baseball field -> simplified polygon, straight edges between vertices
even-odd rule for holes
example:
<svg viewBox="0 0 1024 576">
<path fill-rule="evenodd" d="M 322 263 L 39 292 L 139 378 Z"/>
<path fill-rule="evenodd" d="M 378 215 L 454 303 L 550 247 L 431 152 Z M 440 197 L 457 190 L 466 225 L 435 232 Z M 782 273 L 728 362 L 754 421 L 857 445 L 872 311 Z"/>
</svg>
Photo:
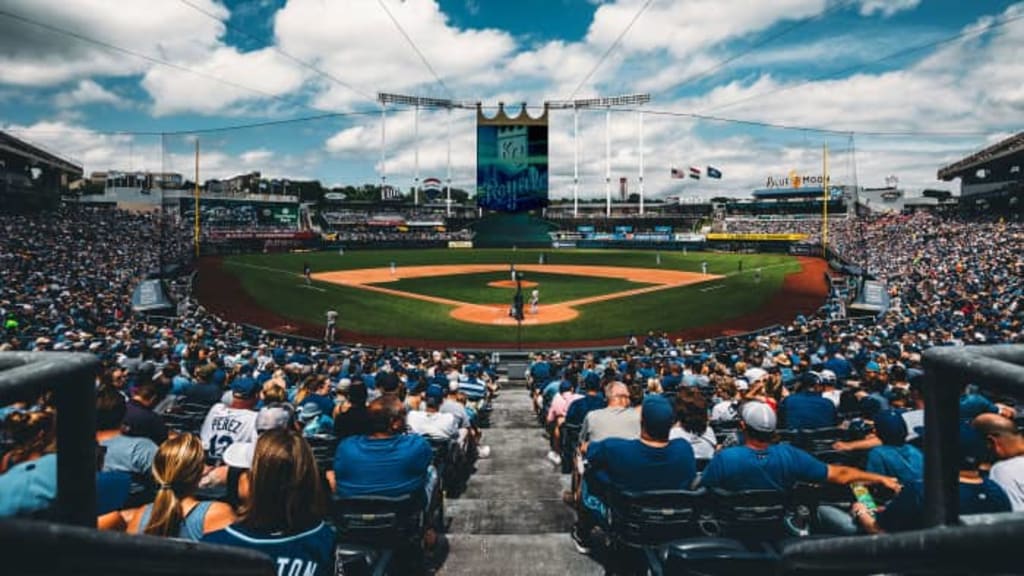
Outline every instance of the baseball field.
<svg viewBox="0 0 1024 576">
<path fill-rule="evenodd" d="M 792 319 L 796 314 L 814 311 L 826 298 L 823 261 L 776 254 L 736 254 L 601 250 L 455 250 L 361 251 L 245 255 L 203 260 L 197 286 L 200 303 L 226 318 L 282 332 L 322 338 L 325 313 L 332 308 L 339 312 L 338 337 L 344 341 L 401 345 L 441 344 L 459 346 L 514 347 L 520 342 L 534 346 L 620 345 L 630 335 L 664 330 L 677 337 L 700 338 L 746 331 Z M 511 272 L 513 264 L 521 280 L 526 314 L 521 326 L 508 314 L 516 289 Z M 308 285 L 302 273 L 307 263 L 313 272 Z M 539 302 L 535 308 L 529 304 L 535 290 Z"/>
</svg>

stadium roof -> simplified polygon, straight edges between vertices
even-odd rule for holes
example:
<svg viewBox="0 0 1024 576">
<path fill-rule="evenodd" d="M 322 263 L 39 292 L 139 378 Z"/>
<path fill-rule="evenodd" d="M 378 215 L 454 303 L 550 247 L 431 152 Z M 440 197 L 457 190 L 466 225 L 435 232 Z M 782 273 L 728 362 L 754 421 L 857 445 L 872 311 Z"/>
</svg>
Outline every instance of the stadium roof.
<svg viewBox="0 0 1024 576">
<path fill-rule="evenodd" d="M 942 168 L 937 173 L 940 180 L 948 181 L 971 172 L 986 163 L 1024 150 L 1024 132 L 1020 132 L 989 147 L 968 156 L 952 164 Z"/>
<path fill-rule="evenodd" d="M 0 152 L 7 152 L 65 171 L 81 175 L 84 171 L 81 166 L 13 136 L 0 130 Z"/>
</svg>

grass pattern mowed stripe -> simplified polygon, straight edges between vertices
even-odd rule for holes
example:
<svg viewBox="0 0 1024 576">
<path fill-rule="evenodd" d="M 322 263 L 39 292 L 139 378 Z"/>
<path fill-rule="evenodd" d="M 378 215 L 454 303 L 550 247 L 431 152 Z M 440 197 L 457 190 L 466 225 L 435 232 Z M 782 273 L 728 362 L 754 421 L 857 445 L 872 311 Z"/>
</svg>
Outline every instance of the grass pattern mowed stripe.
<svg viewBox="0 0 1024 576">
<path fill-rule="evenodd" d="M 451 307 L 321 282 L 314 283 L 323 293 L 299 287 L 303 264 L 308 262 L 315 272 L 387 266 L 393 260 L 397 266 L 410 265 L 481 263 L 500 264 L 536 264 L 540 250 L 422 250 L 418 251 L 347 251 L 343 256 L 328 252 L 300 254 L 263 254 L 234 257 L 224 260 L 226 270 L 238 277 L 247 293 L 261 306 L 289 318 L 322 326 L 326 309 L 333 308 L 340 312 L 339 327 L 361 334 L 435 340 L 490 342 L 514 342 L 515 329 L 459 322 L 449 316 Z M 702 293 L 703 283 L 579 307 L 580 316 L 570 323 L 533 326 L 522 330 L 523 343 L 624 338 L 627 334 L 658 330 L 675 331 L 709 324 L 756 311 L 778 291 L 786 274 L 801 269 L 794 257 L 772 254 L 733 254 L 661 252 L 661 268 L 699 272 L 703 261 L 708 263 L 708 273 L 728 275 L 713 284 L 724 284 L 724 288 Z M 657 268 L 654 251 L 587 250 L 567 251 L 544 250 L 548 263 Z M 760 284 L 753 281 L 755 267 L 762 269 Z M 478 284 L 482 292 L 499 290 Z M 739 260 L 743 261 L 743 273 L 738 273 Z M 513 291 L 505 290 L 509 302 Z M 640 284 L 625 283 L 634 288 Z"/>
</svg>

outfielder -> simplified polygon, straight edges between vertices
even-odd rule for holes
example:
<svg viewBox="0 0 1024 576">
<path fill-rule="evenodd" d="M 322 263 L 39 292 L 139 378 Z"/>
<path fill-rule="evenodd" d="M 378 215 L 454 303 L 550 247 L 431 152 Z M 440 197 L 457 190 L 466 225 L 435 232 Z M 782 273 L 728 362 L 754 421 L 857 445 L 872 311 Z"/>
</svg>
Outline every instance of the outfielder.
<svg viewBox="0 0 1024 576">
<path fill-rule="evenodd" d="M 539 297 L 539 290 L 535 288 L 532 290 L 530 300 L 531 314 L 535 315 L 538 313 Z"/>
</svg>

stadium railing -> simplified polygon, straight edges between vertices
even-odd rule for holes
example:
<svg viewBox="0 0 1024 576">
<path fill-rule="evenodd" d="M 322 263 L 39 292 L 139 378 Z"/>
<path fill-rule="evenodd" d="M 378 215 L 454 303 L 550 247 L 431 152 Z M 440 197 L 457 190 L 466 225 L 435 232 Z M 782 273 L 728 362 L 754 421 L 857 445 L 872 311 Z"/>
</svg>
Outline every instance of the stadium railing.
<svg viewBox="0 0 1024 576">
<path fill-rule="evenodd" d="M 44 392 L 52 391 L 57 412 L 57 488 L 56 523 L 21 519 L 0 519 L 0 541 L 8 552 L 6 563 L 17 574 L 75 574 L 108 576 L 129 573 L 133 576 L 184 574 L 231 576 L 273 575 L 275 571 L 269 557 L 252 551 L 138 535 L 96 531 L 96 497 L 95 380 L 100 368 L 99 360 L 91 354 L 45 352 L 1 352 L 0 357 L 0 406 L 36 398 Z"/>
</svg>

